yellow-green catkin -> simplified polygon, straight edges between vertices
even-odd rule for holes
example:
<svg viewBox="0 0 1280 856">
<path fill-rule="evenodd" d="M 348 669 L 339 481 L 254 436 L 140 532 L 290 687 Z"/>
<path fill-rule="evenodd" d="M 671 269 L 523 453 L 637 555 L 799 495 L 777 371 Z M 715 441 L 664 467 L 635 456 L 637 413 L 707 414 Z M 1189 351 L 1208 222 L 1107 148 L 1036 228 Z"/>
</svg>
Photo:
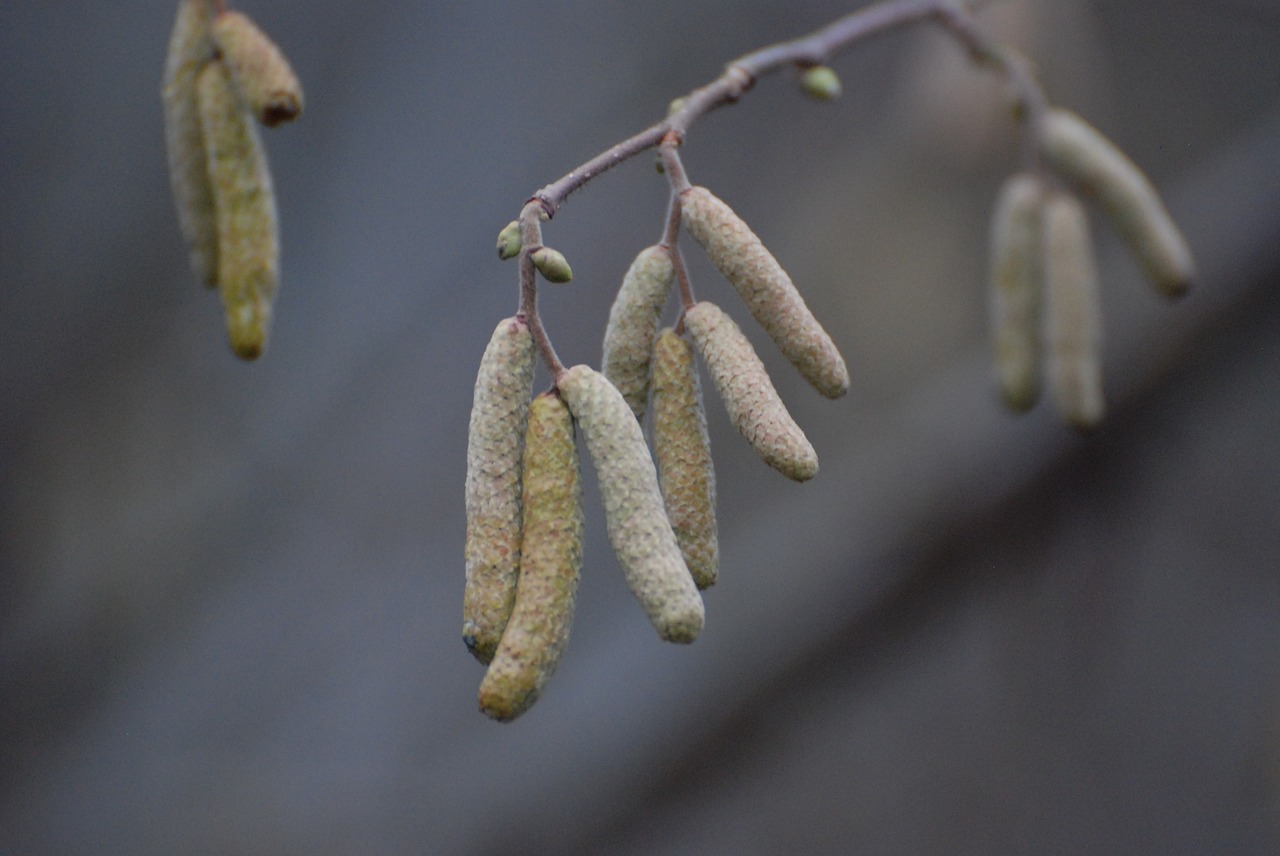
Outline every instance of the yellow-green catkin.
<svg viewBox="0 0 1280 856">
<path fill-rule="evenodd" d="M 816 453 L 802 431 L 792 418 L 777 393 L 762 362 L 745 336 L 733 320 L 714 304 L 702 300 L 686 312 L 685 325 L 705 363 L 733 424 L 766 463 L 795 481 L 805 481 L 815 476 L 819 467 Z"/>
<path fill-rule="evenodd" d="M 627 271 L 612 307 L 604 337 L 601 371 L 620 391 L 638 420 L 643 420 L 648 398 L 650 379 L 650 359 L 662 310 L 668 299 L 674 278 L 674 269 L 669 249 L 656 244 L 641 251 Z"/>
<path fill-rule="evenodd" d="M 265 350 L 278 278 L 278 230 L 274 192 L 264 152 L 252 119 L 233 90 L 229 75 L 221 62 L 209 62 L 198 75 L 198 96 L 203 134 L 218 231 L 217 280 L 226 316 L 231 349 L 243 359 L 255 359 Z"/>
<path fill-rule="evenodd" d="M 571 412 L 561 398 L 553 392 L 540 394 L 530 406 L 523 458 L 523 529 L 519 576 L 514 606 L 500 642 L 478 691 L 480 711 L 499 721 L 511 721 L 526 711 L 536 700 L 555 669 L 568 640 L 582 560 L 583 524 L 579 467 Z"/>
<path fill-rule="evenodd" d="M 685 564 L 665 510 L 656 472 L 639 424 L 620 392 L 604 376 L 583 364 L 568 369 L 556 381 L 580 428 L 596 471 L 609 537 L 628 584 L 662 639 L 682 643 L 692 642 L 701 631 L 705 618 L 703 601 Z"/>
<path fill-rule="evenodd" d="M 681 193 L 682 221 L 718 269 L 735 288 L 753 316 L 807 381 L 826 397 L 836 398 L 846 394 L 849 384 L 848 370 L 834 343 L 813 315 L 789 277 L 774 257 L 747 225 L 729 206 L 704 187 L 693 187 Z"/>
<path fill-rule="evenodd" d="M 202 68 L 213 59 L 214 49 L 211 37 L 212 8 L 208 0 L 183 0 L 179 5 L 168 48 L 162 86 L 162 96 L 169 175 L 181 232 L 188 247 L 191 267 L 196 276 L 209 287 L 217 285 L 218 227 L 206 156 L 197 90 L 197 78 Z"/>
<path fill-rule="evenodd" d="M 692 346 L 672 329 L 667 327 L 657 336 L 653 350 L 653 439 L 660 484 L 668 517 L 687 567 L 699 590 L 715 584 L 718 571 L 718 541 L 715 508 L 715 479 L 705 415 Z"/>
<path fill-rule="evenodd" d="M 521 470 L 535 363 L 535 346 L 529 326 L 517 316 L 499 322 L 483 355 L 476 380 L 469 428 L 465 498 L 467 525 L 465 552 L 466 574 L 463 609 L 463 641 L 481 663 L 491 662 L 513 607 L 520 564 L 522 515 Z"/>
<path fill-rule="evenodd" d="M 1048 113 L 1043 124 L 1042 139 L 1045 158 L 1054 170 L 1081 192 L 1096 199 L 1112 225 L 1127 243 L 1149 279 L 1166 296 L 1177 297 L 1185 293 L 1194 275 L 1194 262 L 1189 248 L 1153 185 L 1140 169 L 1114 144 L 1086 121 L 1070 111 L 1055 109 Z"/>
<path fill-rule="evenodd" d="M 247 16 L 237 11 L 223 11 L 215 17 L 212 27 L 213 39 L 230 73 L 233 84 L 239 96 L 263 125 L 270 127 L 295 119 L 302 111 L 304 103 L 303 93 L 297 77 L 278 46 Z"/>
<path fill-rule="evenodd" d="M 1101 319 L 1097 274 L 1086 214 L 1079 200 L 1071 193 L 1055 193 L 1047 200 L 1044 211 L 1045 329 L 1049 382 L 1059 410 L 1068 422 L 1078 429 L 1093 429 L 1101 420 L 1105 411 L 1101 361 Z"/>
<path fill-rule="evenodd" d="M 1043 274 L 1041 253 L 1043 231 L 1042 214 L 1044 189 L 1039 178 L 1032 174 L 1020 173 L 1007 178 L 998 195 L 993 221 L 991 239 L 992 266 L 990 288 L 990 308 L 997 384 L 1004 404 L 1016 413 L 1028 410 L 1038 398 L 1040 389 L 1040 306 Z"/>
</svg>

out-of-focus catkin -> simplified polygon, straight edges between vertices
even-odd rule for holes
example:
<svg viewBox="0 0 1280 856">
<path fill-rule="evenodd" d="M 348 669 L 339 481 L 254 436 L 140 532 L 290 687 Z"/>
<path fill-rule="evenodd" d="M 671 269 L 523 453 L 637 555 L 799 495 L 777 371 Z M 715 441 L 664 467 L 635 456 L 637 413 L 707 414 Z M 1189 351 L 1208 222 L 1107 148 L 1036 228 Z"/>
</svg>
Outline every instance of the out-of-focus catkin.
<svg viewBox="0 0 1280 856">
<path fill-rule="evenodd" d="M 849 384 L 848 369 L 834 343 L 813 315 L 789 277 L 774 257 L 747 225 L 729 206 L 704 187 L 694 187 L 681 192 L 682 221 L 716 266 L 735 288 L 753 316 L 807 381 L 826 397 L 836 398 L 846 394 Z"/>
<path fill-rule="evenodd" d="M 168 48 L 162 86 L 165 132 L 170 182 L 182 234 L 188 246 L 191 266 L 197 277 L 209 287 L 217 285 L 218 227 L 206 153 L 198 97 L 197 78 L 202 68 L 213 59 L 214 49 L 211 37 L 212 8 L 208 0 L 183 0 L 179 5 Z"/>
<path fill-rule="evenodd" d="M 563 400 L 554 393 L 542 393 L 530 405 L 523 458 L 523 529 L 519 576 L 514 606 L 495 654 L 480 685 L 478 697 L 481 711 L 498 721 L 511 721 L 533 705 L 558 663 L 569 636 L 582 558 L 583 523 L 579 470 L 572 415 Z"/>
<path fill-rule="evenodd" d="M 630 588 L 664 641 L 690 643 L 700 634 L 705 618 L 703 601 L 685 564 L 665 511 L 656 471 L 638 421 L 618 390 L 604 376 L 583 364 L 568 369 L 557 380 L 557 385 L 579 425 L 597 474 L 609 537 Z"/>
<path fill-rule="evenodd" d="M 646 248 L 636 257 L 626 273 L 611 310 L 604 338 L 601 371 L 620 391 L 638 420 L 643 420 L 648 398 L 650 379 L 650 360 L 661 312 L 668 298 L 674 278 L 674 269 L 669 249 L 659 245 Z"/>
<path fill-rule="evenodd" d="M 302 112 L 304 101 L 301 86 L 289 63 L 275 43 L 247 16 L 240 12 L 228 10 L 220 13 L 213 19 L 212 30 L 213 39 L 230 73 L 236 92 L 262 124 L 269 127 L 295 119 Z"/>
<path fill-rule="evenodd" d="M 1068 422 L 1081 430 L 1097 426 L 1105 413 L 1101 360 L 1101 318 L 1096 267 L 1085 211 L 1077 198 L 1070 193 L 1055 193 L 1047 201 L 1044 209 L 1045 325 L 1049 380 L 1058 408 Z"/>
<path fill-rule="evenodd" d="M 733 424 L 767 463 L 788 477 L 798 481 L 808 480 L 818 473 L 818 461 L 814 449 L 786 409 L 754 349 L 733 320 L 714 304 L 702 300 L 685 313 L 685 325 L 705 363 Z"/>
<path fill-rule="evenodd" d="M 1012 176 L 1004 183 L 998 195 L 992 229 L 992 266 L 990 288 L 991 321 L 997 382 L 1003 400 L 1010 409 L 1020 412 L 1029 409 L 1037 400 L 1040 389 L 1040 305 L 1042 286 L 1042 213 L 1044 189 L 1038 177 L 1024 173 Z"/>
<path fill-rule="evenodd" d="M 715 479 L 704 410 L 692 345 L 668 327 L 658 335 L 653 350 L 653 436 L 660 483 L 668 517 L 687 566 L 698 588 L 705 589 L 715 583 L 718 571 L 718 541 L 715 510 Z"/>
<path fill-rule="evenodd" d="M 469 429 L 465 499 L 467 529 L 465 550 L 466 578 L 464 593 L 463 640 L 475 657 L 483 663 L 491 662 L 512 610 L 520 564 L 522 515 L 521 470 L 535 362 L 535 346 L 529 326 L 517 316 L 499 322 L 483 355 L 476 381 Z"/>
<path fill-rule="evenodd" d="M 225 311 L 231 348 L 243 359 L 256 359 L 266 347 L 278 277 L 278 232 L 275 199 L 265 155 L 253 121 L 234 92 L 227 70 L 220 61 L 206 64 L 198 76 L 198 101 L 218 233 L 217 280 Z"/>
<path fill-rule="evenodd" d="M 1189 248 L 1155 188 L 1141 170 L 1117 147 L 1094 127 L 1070 111 L 1055 108 L 1046 115 L 1042 129 L 1043 154 L 1053 169 L 1082 193 L 1096 198 L 1112 225 L 1127 243 L 1150 280 L 1167 296 L 1176 297 L 1185 293 L 1194 275 L 1194 262 Z"/>
</svg>

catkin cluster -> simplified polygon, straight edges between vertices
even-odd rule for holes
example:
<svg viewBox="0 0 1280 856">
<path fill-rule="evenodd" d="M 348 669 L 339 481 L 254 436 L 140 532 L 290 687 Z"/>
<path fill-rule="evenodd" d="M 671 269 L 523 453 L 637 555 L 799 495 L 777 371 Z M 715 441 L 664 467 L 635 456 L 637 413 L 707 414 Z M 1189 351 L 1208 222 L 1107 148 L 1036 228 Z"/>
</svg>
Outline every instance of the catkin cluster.
<svg viewBox="0 0 1280 856">
<path fill-rule="evenodd" d="M 256 359 L 265 349 L 278 279 L 279 240 L 274 190 L 256 122 L 270 127 L 298 117 L 304 102 L 300 84 L 280 50 L 247 16 L 235 11 L 216 11 L 209 0 L 181 0 L 169 45 L 162 89 L 170 179 L 183 236 L 188 244 L 192 269 L 206 285 L 219 287 L 232 351 L 244 359 Z"/>
<path fill-rule="evenodd" d="M 1101 357 L 1101 316 L 1097 272 L 1086 213 L 1077 194 L 1094 199 L 1109 223 L 1121 236 L 1152 283 L 1167 297 L 1183 295 L 1195 273 L 1189 248 L 1150 181 L 1112 142 L 1074 113 L 1055 108 L 1047 112 L 1036 130 L 1043 171 L 1017 173 L 1006 180 L 998 195 L 992 226 L 990 302 L 997 386 L 1006 405 L 1014 411 L 1027 411 L 1039 397 L 1042 370 L 1059 411 L 1070 424 L 1083 430 L 1100 423 L 1105 411 Z"/>
</svg>

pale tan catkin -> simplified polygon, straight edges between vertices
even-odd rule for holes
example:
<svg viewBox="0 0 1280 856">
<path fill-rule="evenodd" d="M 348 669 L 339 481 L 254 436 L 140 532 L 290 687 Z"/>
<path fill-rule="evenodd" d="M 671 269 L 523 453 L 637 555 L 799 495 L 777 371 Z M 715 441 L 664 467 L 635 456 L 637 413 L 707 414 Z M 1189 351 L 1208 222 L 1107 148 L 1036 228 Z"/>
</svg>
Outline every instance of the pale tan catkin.
<svg viewBox="0 0 1280 856">
<path fill-rule="evenodd" d="M 743 220 L 725 203 L 703 187 L 693 187 L 681 193 L 682 222 L 718 269 L 735 288 L 753 316 L 807 381 L 826 397 L 835 398 L 845 395 L 849 386 L 849 374 L 845 363 L 834 343 L 813 315 L 785 271 Z"/>
<path fill-rule="evenodd" d="M 1039 178 L 1032 174 L 1022 173 L 1011 176 L 1000 189 L 993 218 L 991 241 L 992 266 L 990 284 L 990 308 L 997 384 L 1004 403 L 1012 410 L 1021 412 L 1029 409 L 1037 400 L 1040 390 L 1040 306 L 1043 274 L 1042 259 L 1042 216 L 1044 189 Z"/>
<path fill-rule="evenodd" d="M 181 232 L 188 247 L 190 264 L 194 273 L 206 285 L 213 288 L 217 283 L 218 227 L 206 156 L 197 91 L 197 78 L 201 70 L 215 56 L 211 36 L 212 8 L 208 0 L 181 0 L 167 51 L 162 87 L 162 97 L 169 176 Z"/>
<path fill-rule="evenodd" d="M 218 229 L 217 279 L 226 317 L 232 351 L 244 359 L 255 359 L 264 351 L 269 331 L 273 301 L 278 281 L 278 232 L 275 199 L 265 155 L 254 124 L 232 88 L 229 75 L 221 61 L 209 62 L 198 75 L 198 96 L 206 155 Z"/>
<path fill-rule="evenodd" d="M 463 639 L 469 650 L 484 664 L 493 658 L 514 603 L 520 561 L 522 516 L 521 471 L 535 363 L 535 344 L 527 323 L 515 316 L 499 322 L 482 356 L 476 380 L 469 427 L 465 497 L 467 525 L 465 552 L 466 573 L 463 608 Z"/>
<path fill-rule="evenodd" d="M 1069 423 L 1080 429 L 1091 429 L 1100 422 L 1105 411 L 1101 361 L 1101 317 L 1096 266 L 1085 212 L 1077 197 L 1068 193 L 1056 193 L 1049 198 L 1044 209 L 1045 247 L 1045 324 L 1049 382 L 1059 410 Z"/>
<path fill-rule="evenodd" d="M 480 685 L 478 698 L 481 711 L 498 721 L 510 721 L 521 715 L 535 702 L 554 671 L 568 640 L 582 560 L 583 522 L 579 468 L 572 416 L 562 399 L 554 393 L 542 393 L 530 405 L 523 459 L 523 529 L 519 576 L 514 606 L 495 654 Z"/>
<path fill-rule="evenodd" d="M 1112 225 L 1126 242 L 1153 284 L 1167 296 L 1178 297 L 1185 293 L 1195 273 L 1194 263 L 1189 247 L 1153 185 L 1140 169 L 1106 137 L 1079 116 L 1067 110 L 1055 109 L 1047 113 L 1042 130 L 1044 156 L 1054 170 L 1082 193 L 1096 198 Z"/>
<path fill-rule="evenodd" d="M 733 424 L 766 463 L 795 481 L 805 481 L 817 474 L 818 462 L 815 451 L 780 399 L 759 357 L 734 321 L 714 304 L 702 300 L 686 312 L 685 325 L 705 363 Z"/>
<path fill-rule="evenodd" d="M 620 391 L 638 420 L 643 420 L 647 404 L 650 381 L 650 361 L 661 312 L 668 299 L 674 278 L 674 269 L 668 247 L 650 246 L 639 253 L 628 269 L 612 306 L 604 338 L 601 371 Z"/>
<path fill-rule="evenodd" d="M 583 364 L 567 369 L 556 382 L 582 432 L 597 474 L 609 537 L 631 591 L 638 599 L 661 638 L 670 642 L 690 643 L 699 635 L 705 620 L 704 604 L 683 559 L 664 508 L 656 471 L 637 420 L 619 391 L 604 376 Z"/>
<path fill-rule="evenodd" d="M 304 98 L 299 80 L 279 48 L 249 17 L 238 11 L 230 10 L 216 15 L 212 27 L 213 39 L 229 72 L 237 93 L 263 125 L 270 127 L 295 119 L 303 110 Z"/>
<path fill-rule="evenodd" d="M 700 590 L 715 584 L 718 571 L 718 541 L 715 508 L 715 479 L 705 415 L 692 346 L 672 329 L 668 327 L 657 336 L 653 349 L 653 439 L 660 484 L 668 517 L 689 571 Z"/>
</svg>

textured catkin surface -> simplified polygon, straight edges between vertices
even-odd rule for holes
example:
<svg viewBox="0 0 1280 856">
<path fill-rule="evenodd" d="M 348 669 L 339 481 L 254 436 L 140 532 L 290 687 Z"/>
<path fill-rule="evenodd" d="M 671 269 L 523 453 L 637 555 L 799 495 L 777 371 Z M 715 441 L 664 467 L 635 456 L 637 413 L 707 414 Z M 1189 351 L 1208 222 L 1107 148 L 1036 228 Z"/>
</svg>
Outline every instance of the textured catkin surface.
<svg viewBox="0 0 1280 856">
<path fill-rule="evenodd" d="M 658 335 L 653 348 L 653 440 L 661 487 L 668 516 L 687 566 L 698 588 L 705 589 L 717 580 L 719 556 L 715 508 L 715 478 L 701 393 L 692 346 L 672 329 L 668 327 Z"/>
<path fill-rule="evenodd" d="M 753 316 L 807 381 L 826 397 L 835 398 L 845 395 L 849 386 L 848 369 L 833 341 L 813 315 L 786 272 L 744 221 L 725 203 L 704 187 L 694 187 L 681 194 L 683 223 L 718 269 L 735 288 Z"/>
<path fill-rule="evenodd" d="M 651 246 L 640 252 L 629 268 L 612 306 L 604 338 L 601 371 L 620 391 L 639 421 L 644 417 L 650 385 L 650 360 L 661 312 L 668 298 L 674 277 L 674 270 L 669 250 L 660 246 Z"/>
<path fill-rule="evenodd" d="M 466 575 L 463 611 L 463 640 L 476 658 L 486 664 L 493 658 L 513 606 L 520 559 L 522 511 L 521 480 L 522 459 L 534 370 L 535 352 L 531 331 L 523 321 L 514 317 L 499 322 L 483 355 L 477 375 L 469 427 L 465 497 L 467 524 L 465 553 Z"/>
<path fill-rule="evenodd" d="M 265 349 L 278 277 L 278 234 L 275 198 L 265 156 L 253 119 L 236 96 L 227 71 L 220 62 L 209 62 L 198 75 L 198 96 L 208 167 L 217 220 L 218 244 L 217 280 L 226 315 L 229 340 L 235 353 L 245 359 L 255 359 Z"/>
<path fill-rule="evenodd" d="M 572 416 L 565 402 L 553 392 L 537 396 L 530 407 L 523 460 L 523 536 L 515 603 L 501 641 L 479 689 L 479 709 L 494 719 L 507 722 L 523 714 L 535 701 L 554 670 L 568 640 L 582 559 L 583 523 L 579 466 Z"/>
<path fill-rule="evenodd" d="M 214 18 L 212 29 L 213 39 L 229 72 L 237 93 L 261 123 L 269 127 L 296 118 L 303 108 L 303 93 L 299 82 L 289 63 L 274 42 L 250 19 L 242 13 L 233 10 L 221 13 Z"/>
<path fill-rule="evenodd" d="M 1051 166 L 1081 192 L 1096 198 L 1111 224 L 1126 242 L 1151 282 L 1166 296 L 1177 297 L 1186 292 L 1194 275 L 1194 262 L 1189 248 L 1155 188 L 1140 169 L 1104 135 L 1073 112 L 1059 109 L 1048 113 L 1043 128 L 1043 142 L 1045 155 Z"/>
<path fill-rule="evenodd" d="M 1010 409 L 1021 412 L 1029 409 L 1040 396 L 1040 305 L 1043 274 L 1041 246 L 1043 231 L 1042 212 L 1044 191 L 1040 180 L 1032 174 L 1015 174 L 1003 183 L 997 198 L 991 233 L 991 255 L 990 310 L 996 377 L 1002 399 Z"/>
<path fill-rule="evenodd" d="M 1079 200 L 1069 193 L 1056 193 L 1047 201 L 1044 212 L 1045 244 L 1045 324 L 1049 379 L 1057 405 L 1065 418 L 1076 428 L 1089 429 L 1100 423 L 1105 411 L 1101 362 L 1101 311 L 1099 302 L 1098 279 L 1086 214 Z"/>
<path fill-rule="evenodd" d="M 734 426 L 768 464 L 792 479 L 803 482 L 815 476 L 819 467 L 816 452 L 786 409 L 754 349 L 733 320 L 714 304 L 702 301 L 686 312 L 685 324 L 710 374 Z"/>
<path fill-rule="evenodd" d="M 699 635 L 705 619 L 703 601 L 683 560 L 663 504 L 656 471 L 638 421 L 616 388 L 601 374 L 582 364 L 569 369 L 556 382 L 581 430 L 597 474 L 609 537 L 631 591 L 641 604 L 662 639 L 674 642 L 691 642 Z"/>
<path fill-rule="evenodd" d="M 212 59 L 214 51 L 210 36 L 211 9 L 208 0 L 183 0 L 179 7 L 170 39 L 163 78 L 162 99 L 170 180 L 181 231 L 189 249 L 191 269 L 209 287 L 217 285 L 217 256 L 218 230 L 197 96 L 197 78 L 202 67 Z"/>
</svg>

